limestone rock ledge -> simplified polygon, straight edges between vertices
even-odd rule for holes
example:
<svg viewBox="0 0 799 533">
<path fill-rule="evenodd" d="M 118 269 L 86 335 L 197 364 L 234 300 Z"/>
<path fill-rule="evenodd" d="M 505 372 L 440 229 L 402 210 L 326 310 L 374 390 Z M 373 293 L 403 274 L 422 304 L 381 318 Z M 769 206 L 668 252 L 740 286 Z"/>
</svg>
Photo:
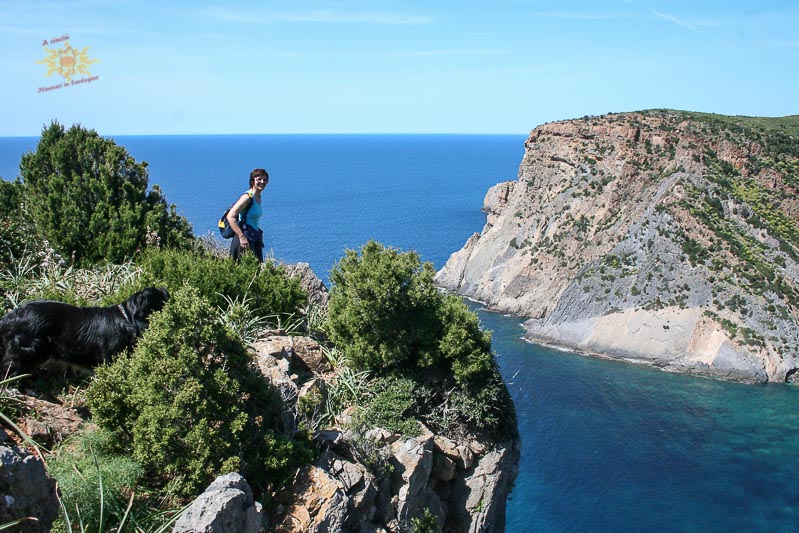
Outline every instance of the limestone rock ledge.
<svg viewBox="0 0 799 533">
<path fill-rule="evenodd" d="M 220 476 L 191 504 L 175 526 L 173 532 L 225 533 L 229 531 L 264 531 L 278 533 L 348 532 L 355 533 L 399 533 L 409 531 L 414 520 L 426 516 L 434 516 L 439 530 L 457 533 L 499 533 L 505 530 L 506 502 L 518 473 L 521 445 L 518 439 L 506 442 L 456 441 L 432 433 L 420 424 L 421 435 L 407 439 L 376 427 L 361 435 L 346 431 L 347 412 L 339 416 L 341 426 L 317 431 L 314 437 L 322 452 L 317 462 L 299 470 L 291 482 L 275 496 L 269 511 L 253 500 L 249 485 L 238 473 Z M 291 411 L 301 401 L 305 404 L 325 402 L 326 380 L 334 375 L 328 362 L 319 356 L 320 346 L 311 338 L 273 334 L 262 339 L 253 346 L 255 359 L 264 376 L 278 389 Z"/>
<path fill-rule="evenodd" d="M 754 134 L 681 112 L 651 111 L 591 117 L 542 125 L 530 132 L 517 180 L 498 184 L 487 192 L 483 207 L 488 217 L 482 232 L 473 234 L 436 275 L 439 286 L 485 303 L 488 308 L 525 317 L 528 339 L 591 354 L 650 364 L 669 370 L 744 381 L 789 381 L 799 379 L 799 232 L 799 203 L 791 170 L 799 161 L 788 153 L 775 154 L 762 133 Z"/>
<path fill-rule="evenodd" d="M 480 443 L 458 444 L 428 432 L 423 436 L 387 443 L 399 436 L 384 433 L 384 439 L 381 444 L 388 447 L 387 464 L 376 473 L 354 459 L 346 437 L 339 441 L 335 449 L 326 451 L 318 462 L 301 470 L 292 483 L 277 499 L 282 502 L 270 531 L 281 532 L 395 532 L 408 531 L 412 520 L 423 516 L 426 510 L 436 517 L 439 530 L 458 532 L 504 532 L 506 501 L 518 469 L 519 443 L 504 443 L 489 449 Z"/>
<path fill-rule="evenodd" d="M 406 439 L 376 427 L 363 437 L 335 427 L 317 433 L 316 440 L 325 451 L 317 462 L 300 470 L 290 484 L 276 498 L 280 504 L 276 512 L 268 517 L 268 532 L 376 532 L 397 533 L 407 530 L 412 520 L 430 512 L 437 518 L 440 527 L 453 532 L 504 532 L 506 501 L 518 472 L 520 442 L 487 443 L 478 441 L 456 442 L 433 434 L 422 426 L 422 436 Z M 311 338 L 274 335 L 259 341 L 254 347 L 258 364 L 264 374 L 279 390 L 290 406 L 300 400 L 324 402 L 327 387 L 324 379 L 331 376 L 328 363 L 315 357 L 319 347 Z"/>
</svg>

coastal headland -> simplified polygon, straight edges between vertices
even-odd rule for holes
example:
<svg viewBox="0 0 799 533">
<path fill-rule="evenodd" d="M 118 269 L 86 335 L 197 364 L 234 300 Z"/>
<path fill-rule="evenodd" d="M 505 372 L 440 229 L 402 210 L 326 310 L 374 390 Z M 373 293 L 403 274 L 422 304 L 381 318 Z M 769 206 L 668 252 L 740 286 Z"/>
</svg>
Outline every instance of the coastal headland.
<svg viewBox="0 0 799 533">
<path fill-rule="evenodd" d="M 526 317 L 526 335 L 530 340 L 600 356 L 650 364 L 668 370 L 743 381 L 792 381 L 799 366 L 799 200 L 799 145 L 796 141 L 797 117 L 774 118 L 732 117 L 666 110 L 654 110 L 569 120 L 541 125 L 530 132 L 517 180 L 497 184 L 487 192 L 482 209 L 487 213 L 486 226 L 449 259 L 435 279 L 441 286 L 487 304 L 490 308 Z"/>
</svg>

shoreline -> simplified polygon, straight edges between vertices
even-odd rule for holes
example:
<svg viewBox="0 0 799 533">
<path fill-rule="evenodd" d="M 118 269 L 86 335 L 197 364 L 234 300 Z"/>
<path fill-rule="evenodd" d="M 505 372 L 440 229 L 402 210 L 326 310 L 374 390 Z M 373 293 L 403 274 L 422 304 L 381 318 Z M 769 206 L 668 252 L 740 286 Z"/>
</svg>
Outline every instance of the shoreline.
<svg viewBox="0 0 799 533">
<path fill-rule="evenodd" d="M 721 381 L 751 385 L 764 384 L 784 384 L 789 385 L 793 383 L 788 381 L 783 382 L 777 381 L 749 379 L 718 375 L 697 371 L 688 367 L 677 366 L 658 360 L 649 360 L 622 355 L 615 355 L 610 352 L 600 352 L 582 348 L 566 343 L 558 343 L 542 337 L 537 337 L 531 334 L 529 329 L 523 324 L 530 318 L 493 307 L 487 302 L 452 291 L 440 285 L 439 289 L 452 293 L 481 306 L 483 310 L 519 319 L 519 325 L 524 331 L 520 338 L 531 344 L 578 356 L 649 367 L 668 373 Z"/>
<path fill-rule="evenodd" d="M 791 384 L 788 382 L 766 381 L 729 377 L 694 371 L 685 367 L 679 367 L 658 361 L 652 361 L 624 356 L 615 356 L 610 354 L 579 348 L 565 344 L 559 344 L 530 336 L 525 327 L 526 333 L 522 337 L 525 342 L 535 345 L 578 356 L 648 367 L 664 372 L 720 381 L 738 383 L 750 385 L 767 384 Z"/>
</svg>

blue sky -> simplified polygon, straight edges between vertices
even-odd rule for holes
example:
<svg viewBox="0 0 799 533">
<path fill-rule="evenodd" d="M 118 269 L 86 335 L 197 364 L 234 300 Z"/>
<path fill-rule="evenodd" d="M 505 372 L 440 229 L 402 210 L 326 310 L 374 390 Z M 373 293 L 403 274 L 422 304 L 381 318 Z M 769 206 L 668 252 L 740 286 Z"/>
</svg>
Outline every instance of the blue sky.
<svg viewBox="0 0 799 533">
<path fill-rule="evenodd" d="M 299 0 L 203 2 L 112 0 L 0 2 L 0 136 L 36 136 L 53 118 L 67 125 L 78 122 L 104 135 L 224 133 L 525 133 L 541 123 L 590 115 L 663 107 L 728 114 L 776 116 L 799 114 L 799 3 L 794 0 L 711 1 L 617 0 L 517 0 L 469 1 Z M 85 65 L 94 81 L 67 87 L 58 71 L 47 77 L 45 42 L 65 34 L 72 49 L 100 62 Z M 63 57 L 67 40 L 47 46 Z M 40 87 L 63 86 L 39 93 Z"/>
</svg>

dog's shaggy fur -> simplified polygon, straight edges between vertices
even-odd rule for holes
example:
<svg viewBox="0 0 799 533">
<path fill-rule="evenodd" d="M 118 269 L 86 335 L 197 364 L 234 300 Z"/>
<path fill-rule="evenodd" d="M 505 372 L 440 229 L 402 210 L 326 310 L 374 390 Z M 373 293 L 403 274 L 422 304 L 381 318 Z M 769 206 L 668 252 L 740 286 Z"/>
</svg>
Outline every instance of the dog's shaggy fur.
<svg viewBox="0 0 799 533">
<path fill-rule="evenodd" d="M 151 314 L 162 309 L 169 297 L 167 289 L 149 287 L 135 294 L 121 304 L 99 308 L 95 307 L 83 308 L 59 302 L 39 300 L 26 303 L 8 313 L 0 322 L 0 347 L 3 351 L 0 377 L 31 373 L 47 362 L 53 361 L 70 366 L 89 368 L 110 360 L 124 349 L 133 347 L 138 337 L 148 325 L 148 319 Z"/>
</svg>

